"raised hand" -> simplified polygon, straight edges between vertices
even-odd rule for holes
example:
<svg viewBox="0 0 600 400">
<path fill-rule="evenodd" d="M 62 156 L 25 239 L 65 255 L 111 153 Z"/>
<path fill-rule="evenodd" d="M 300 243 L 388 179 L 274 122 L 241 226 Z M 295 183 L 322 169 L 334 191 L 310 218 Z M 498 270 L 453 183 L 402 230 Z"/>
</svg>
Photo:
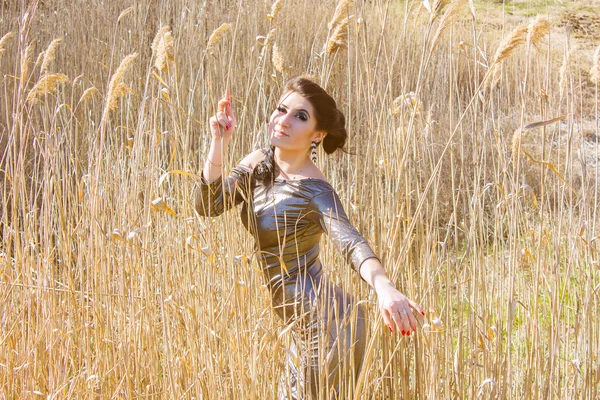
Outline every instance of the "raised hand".
<svg viewBox="0 0 600 400">
<path fill-rule="evenodd" d="M 231 99 L 229 90 L 228 89 L 225 95 L 218 103 L 218 110 L 216 114 L 210 118 L 210 125 L 211 135 L 213 139 L 218 141 L 223 140 L 227 142 L 230 140 L 234 132 L 236 123 L 235 118 L 231 104 Z"/>
</svg>

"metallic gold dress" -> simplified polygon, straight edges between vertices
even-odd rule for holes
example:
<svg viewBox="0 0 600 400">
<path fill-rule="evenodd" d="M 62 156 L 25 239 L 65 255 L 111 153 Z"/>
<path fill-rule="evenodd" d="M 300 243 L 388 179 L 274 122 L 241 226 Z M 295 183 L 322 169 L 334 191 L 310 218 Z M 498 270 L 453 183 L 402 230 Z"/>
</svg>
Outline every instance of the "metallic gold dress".
<svg viewBox="0 0 600 400">
<path fill-rule="evenodd" d="M 195 196 L 196 211 L 202 216 L 217 216 L 242 202 L 241 218 L 244 225 L 254 237 L 259 260 L 271 293 L 274 310 L 288 326 L 292 323 L 293 346 L 289 349 L 285 372 L 279 385 L 279 397 L 284 398 L 323 398 L 324 393 L 336 393 L 343 388 L 353 384 L 360 370 L 366 343 L 366 327 L 362 308 L 337 286 L 327 280 L 323 274 L 324 268 L 319 259 L 319 245 L 322 233 L 326 233 L 356 271 L 365 260 L 376 256 L 366 241 L 348 220 L 338 196 L 330 184 L 325 180 L 314 178 L 295 180 L 276 179 L 274 185 L 268 189 L 263 185 L 254 181 L 251 169 L 239 164 L 227 177 L 208 184 L 203 180 L 198 187 Z"/>
</svg>

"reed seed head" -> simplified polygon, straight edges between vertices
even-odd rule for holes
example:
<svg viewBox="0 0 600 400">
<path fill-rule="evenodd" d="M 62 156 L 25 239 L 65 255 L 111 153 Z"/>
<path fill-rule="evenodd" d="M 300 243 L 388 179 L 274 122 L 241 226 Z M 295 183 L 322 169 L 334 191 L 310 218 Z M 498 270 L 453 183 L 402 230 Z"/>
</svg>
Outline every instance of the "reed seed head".
<svg viewBox="0 0 600 400">
<path fill-rule="evenodd" d="M 232 25 L 228 23 L 223 23 L 211 34 L 207 43 L 206 50 L 207 53 L 211 54 L 214 52 L 216 45 L 220 42 L 222 37 L 228 32 L 232 29 Z"/>
<path fill-rule="evenodd" d="M 55 53 L 58 46 L 63 39 L 54 39 L 49 45 L 44 53 L 41 65 L 41 75 L 47 74 L 49 65 L 55 58 Z"/>
<path fill-rule="evenodd" d="M 281 8 L 282 4 L 282 0 L 276 0 L 272 5 L 270 14 L 266 15 L 269 20 L 275 20 Z"/>
<path fill-rule="evenodd" d="M 512 155 L 513 159 L 516 159 L 518 154 L 519 153 L 522 139 L 522 135 L 523 133 L 521 129 L 520 128 L 515 130 L 512 137 L 511 146 Z"/>
<path fill-rule="evenodd" d="M 106 104 L 104 112 L 105 117 L 110 111 L 115 110 L 118 105 L 118 101 L 120 97 L 132 91 L 132 89 L 128 87 L 122 82 L 125 75 L 135 59 L 137 58 L 137 53 L 133 53 L 126 56 L 122 61 L 110 80 Z"/>
<path fill-rule="evenodd" d="M 569 70 L 571 55 L 572 57 L 572 49 L 566 49 L 563 60 L 559 73 L 560 81 L 559 79 L 560 96 L 562 97 L 563 93 L 567 86 Z"/>
<path fill-rule="evenodd" d="M 29 68 L 31 61 L 34 49 L 33 44 L 29 44 L 31 45 L 28 45 L 23 53 L 21 60 L 21 76 L 20 78 L 23 85 L 26 83 L 26 80 L 29 73 Z"/>
<path fill-rule="evenodd" d="M 130 6 L 122 11 L 119 15 L 117 20 L 117 24 L 124 18 L 128 15 L 133 11 L 133 6 Z"/>
<path fill-rule="evenodd" d="M 5 48 L 6 44 L 15 34 L 14 32 L 8 32 L 1 38 L 0 39 L 0 58 L 5 51 Z"/>
<path fill-rule="evenodd" d="M 27 103 L 33 104 L 37 103 L 43 98 L 47 95 L 56 93 L 57 86 L 62 83 L 66 83 L 70 82 L 69 78 L 63 74 L 50 74 L 42 77 L 34 86 L 29 93 L 26 99 Z"/>
<path fill-rule="evenodd" d="M 493 61 L 494 64 L 498 63 L 507 58 L 511 56 L 515 49 L 526 41 L 529 27 L 522 25 L 515 28 L 508 37 L 503 40 L 499 46 L 495 54 Z"/>
<path fill-rule="evenodd" d="M 460 12 L 462 6 L 466 0 L 455 0 L 446 10 L 443 15 L 434 35 L 431 44 L 431 51 L 433 51 L 438 43 L 442 35 L 448 27 L 450 27 L 456 20 Z"/>
<path fill-rule="evenodd" d="M 169 26 L 163 26 L 158 31 L 152 43 L 152 51 L 155 62 L 154 63 L 155 68 L 162 72 L 169 72 L 169 64 L 174 61 L 173 46 L 174 41 L 170 29 L 169 31 Z"/>
<path fill-rule="evenodd" d="M 340 0 L 335 10 L 334 15 L 328 25 L 328 30 L 331 31 L 333 30 L 347 18 L 349 17 L 350 9 L 350 4 L 348 0 Z"/>
<path fill-rule="evenodd" d="M 353 16 L 351 16 L 341 21 L 336 27 L 333 33 L 329 39 L 326 46 L 326 50 L 327 54 L 332 54 L 336 52 L 340 49 L 347 47 L 348 33 L 348 25 Z"/>
<path fill-rule="evenodd" d="M 539 52 L 541 46 L 541 42 L 542 38 L 549 34 L 551 28 L 551 24 L 549 20 L 540 16 L 530 22 L 527 28 L 527 43 L 534 46 Z"/>
<path fill-rule="evenodd" d="M 285 66 L 283 57 L 281 53 L 277 44 L 276 42 L 273 46 L 272 51 L 272 62 L 274 67 L 279 73 L 283 73 L 286 68 Z"/>
<path fill-rule="evenodd" d="M 98 93 L 98 89 L 95 87 L 91 87 L 87 89 L 83 92 L 83 93 L 79 100 L 78 104 L 90 98 L 96 94 Z"/>
</svg>

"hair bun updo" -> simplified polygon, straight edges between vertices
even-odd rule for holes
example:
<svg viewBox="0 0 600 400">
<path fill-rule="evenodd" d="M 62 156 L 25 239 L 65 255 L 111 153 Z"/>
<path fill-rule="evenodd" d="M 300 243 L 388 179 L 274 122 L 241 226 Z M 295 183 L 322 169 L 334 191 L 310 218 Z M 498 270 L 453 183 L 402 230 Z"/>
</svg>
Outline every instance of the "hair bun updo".
<svg viewBox="0 0 600 400">
<path fill-rule="evenodd" d="M 347 132 L 345 128 L 345 118 L 344 114 L 340 111 L 336 109 L 337 113 L 336 121 L 327 132 L 327 134 L 323 140 L 323 149 L 327 154 L 331 154 L 339 148 L 343 150 L 345 143 L 347 139 Z"/>
</svg>

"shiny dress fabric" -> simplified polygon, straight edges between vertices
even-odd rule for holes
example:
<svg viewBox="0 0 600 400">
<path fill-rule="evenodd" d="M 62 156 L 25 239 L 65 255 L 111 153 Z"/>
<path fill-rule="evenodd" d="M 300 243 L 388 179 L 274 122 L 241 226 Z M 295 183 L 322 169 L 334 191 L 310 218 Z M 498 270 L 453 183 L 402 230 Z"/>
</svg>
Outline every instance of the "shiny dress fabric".
<svg viewBox="0 0 600 400">
<path fill-rule="evenodd" d="M 255 239 L 257 254 L 271 293 L 273 308 L 285 324 L 292 324 L 293 345 L 288 354 L 286 369 L 279 386 L 280 398 L 323 398 L 323 394 L 337 392 L 341 386 L 347 386 L 356 379 L 362 363 L 366 342 L 366 326 L 362 308 L 338 287 L 327 280 L 323 273 L 323 266 L 319 259 L 321 233 L 325 233 L 357 272 L 363 261 L 376 256 L 366 241 L 348 220 L 338 196 L 330 184 L 322 179 L 310 178 L 291 180 L 276 179 L 274 185 L 268 189 L 263 185 L 253 181 L 252 170 L 240 164 L 227 177 L 208 184 L 204 180 L 199 184 L 195 194 L 196 211 L 202 216 L 217 216 L 242 202 L 241 221 Z"/>
</svg>

